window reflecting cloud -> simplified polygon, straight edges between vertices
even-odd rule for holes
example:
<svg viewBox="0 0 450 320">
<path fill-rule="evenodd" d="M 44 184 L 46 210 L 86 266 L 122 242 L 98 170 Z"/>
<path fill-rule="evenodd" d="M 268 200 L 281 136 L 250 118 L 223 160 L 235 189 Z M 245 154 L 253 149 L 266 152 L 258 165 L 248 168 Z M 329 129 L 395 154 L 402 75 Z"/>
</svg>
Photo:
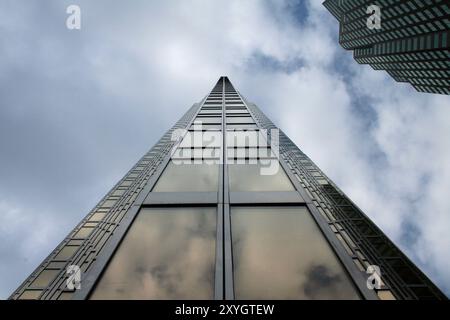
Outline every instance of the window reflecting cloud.
<svg viewBox="0 0 450 320">
<path fill-rule="evenodd" d="M 306 208 L 302 207 L 291 208 L 283 207 L 275 207 L 247 208 L 241 207 L 232 209 L 233 262 L 234 266 L 235 294 L 237 299 L 358 299 L 359 295 L 339 262 L 319 230 Z"/>
<path fill-rule="evenodd" d="M 216 231 L 216 208 L 165 208 L 163 209 L 142 209 L 137 217 L 94 291 L 90 299 L 212 299 L 214 290 L 215 245 Z"/>
</svg>

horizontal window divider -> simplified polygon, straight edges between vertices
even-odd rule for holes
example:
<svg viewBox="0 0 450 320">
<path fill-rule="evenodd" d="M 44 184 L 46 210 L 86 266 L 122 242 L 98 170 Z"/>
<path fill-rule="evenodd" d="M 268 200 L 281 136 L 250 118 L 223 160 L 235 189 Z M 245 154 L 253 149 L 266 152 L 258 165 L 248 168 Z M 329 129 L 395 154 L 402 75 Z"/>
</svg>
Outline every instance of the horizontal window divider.
<svg viewBox="0 0 450 320">
<path fill-rule="evenodd" d="M 185 205 L 217 205 L 218 201 L 218 192 L 150 192 L 145 199 L 142 206 L 148 206 Z"/>
<path fill-rule="evenodd" d="M 247 204 L 256 206 L 259 204 L 264 205 L 268 204 L 279 205 L 305 205 L 305 201 L 298 192 L 294 191 L 276 191 L 272 192 L 230 192 L 230 205 L 234 205 L 236 204 L 240 205 Z"/>
</svg>

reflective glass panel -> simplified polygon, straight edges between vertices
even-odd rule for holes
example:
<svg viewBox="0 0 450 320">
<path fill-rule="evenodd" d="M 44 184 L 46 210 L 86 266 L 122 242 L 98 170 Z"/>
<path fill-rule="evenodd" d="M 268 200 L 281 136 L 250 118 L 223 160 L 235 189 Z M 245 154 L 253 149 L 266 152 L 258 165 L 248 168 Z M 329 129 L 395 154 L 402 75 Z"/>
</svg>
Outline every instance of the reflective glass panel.
<svg viewBox="0 0 450 320">
<path fill-rule="evenodd" d="M 153 208 L 141 210 L 138 215 L 93 292 L 91 299 L 212 299 L 214 290 L 215 245 L 216 233 L 216 208 Z"/>
<path fill-rule="evenodd" d="M 227 117 L 227 123 L 235 124 L 236 123 L 254 123 L 252 117 Z"/>
<path fill-rule="evenodd" d="M 59 270 L 53 270 L 45 269 L 38 275 L 32 283 L 31 285 L 35 287 L 44 287 L 48 286 L 53 279 L 55 279 L 56 275 L 61 271 Z"/>
<path fill-rule="evenodd" d="M 267 146 L 267 142 L 263 134 L 258 130 L 245 130 L 247 131 L 239 130 L 234 131 L 227 131 L 226 137 L 227 147 L 250 147 Z"/>
<path fill-rule="evenodd" d="M 228 130 L 241 129 L 257 129 L 259 128 L 255 125 L 257 124 L 227 124 L 227 126 L 226 126 Z"/>
<path fill-rule="evenodd" d="M 235 207 L 231 212 L 235 295 L 237 299 L 360 299 L 357 291 L 321 232 L 305 207 Z"/>
<path fill-rule="evenodd" d="M 222 144 L 222 133 L 218 131 L 199 131 L 200 127 L 196 127 L 196 131 L 188 131 L 180 144 L 180 148 L 190 148 L 199 147 L 197 148 L 206 147 L 220 147 Z"/>
<path fill-rule="evenodd" d="M 228 148 L 227 151 L 227 156 L 230 158 L 271 158 L 269 157 L 275 158 L 275 154 L 270 150 L 272 149 L 265 147 L 256 148 L 250 147 L 252 148 Z"/>
<path fill-rule="evenodd" d="M 155 186 L 152 192 L 202 192 L 217 191 L 218 187 L 218 164 L 175 164 L 173 160 L 172 160 L 165 169 Z"/>
<path fill-rule="evenodd" d="M 195 120 L 195 122 L 200 122 L 204 124 L 220 124 L 222 120 L 221 121 L 221 117 L 197 117 Z"/>
<path fill-rule="evenodd" d="M 295 191 L 295 190 L 289 179 L 279 163 L 277 159 L 259 159 L 257 164 L 232 164 L 228 165 L 229 173 L 229 177 L 230 191 Z"/>
</svg>

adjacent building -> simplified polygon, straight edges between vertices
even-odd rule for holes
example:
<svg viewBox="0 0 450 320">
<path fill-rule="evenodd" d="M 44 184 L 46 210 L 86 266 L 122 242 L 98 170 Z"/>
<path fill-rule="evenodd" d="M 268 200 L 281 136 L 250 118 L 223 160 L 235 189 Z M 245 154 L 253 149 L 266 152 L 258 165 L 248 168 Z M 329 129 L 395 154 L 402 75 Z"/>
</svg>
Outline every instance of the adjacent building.
<svg viewBox="0 0 450 320">
<path fill-rule="evenodd" d="M 37 268 L 9 298 L 16 299 L 269 299 L 447 299 L 444 295 L 312 161 L 252 103 L 248 101 L 236 90 L 227 77 L 221 77 L 208 95 L 192 106 L 180 120 L 131 169 Z"/>
<path fill-rule="evenodd" d="M 397 82 L 409 82 L 417 91 L 440 94 L 450 94 L 450 0 L 326 0 L 323 4 L 336 18 L 339 22 L 339 42 L 343 48 L 354 51 L 354 59 L 361 64 L 369 64 L 374 70 L 386 70 Z"/>
</svg>

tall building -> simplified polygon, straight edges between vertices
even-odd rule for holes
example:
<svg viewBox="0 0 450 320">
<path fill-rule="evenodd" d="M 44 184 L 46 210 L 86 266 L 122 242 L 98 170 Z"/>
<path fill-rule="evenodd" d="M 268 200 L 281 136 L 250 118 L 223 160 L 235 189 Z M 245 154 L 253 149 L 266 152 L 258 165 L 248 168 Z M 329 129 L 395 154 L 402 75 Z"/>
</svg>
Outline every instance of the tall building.
<svg viewBox="0 0 450 320">
<path fill-rule="evenodd" d="M 369 64 L 374 70 L 386 70 L 397 82 L 409 82 L 417 91 L 442 94 L 450 94 L 450 0 L 326 0 L 323 4 L 337 19 L 340 25 L 339 36 L 339 42 L 343 48 L 354 51 L 354 59 L 361 64 Z M 375 4 L 379 9 L 373 8 Z"/>
<path fill-rule="evenodd" d="M 226 77 L 221 77 L 210 93 L 199 103 L 194 104 L 187 112 L 72 231 L 12 295 L 10 299 L 447 299 L 440 291 L 304 153 L 253 104 L 249 102 L 237 91 Z M 74 271 L 80 268 L 81 282 L 74 281 Z"/>
</svg>

